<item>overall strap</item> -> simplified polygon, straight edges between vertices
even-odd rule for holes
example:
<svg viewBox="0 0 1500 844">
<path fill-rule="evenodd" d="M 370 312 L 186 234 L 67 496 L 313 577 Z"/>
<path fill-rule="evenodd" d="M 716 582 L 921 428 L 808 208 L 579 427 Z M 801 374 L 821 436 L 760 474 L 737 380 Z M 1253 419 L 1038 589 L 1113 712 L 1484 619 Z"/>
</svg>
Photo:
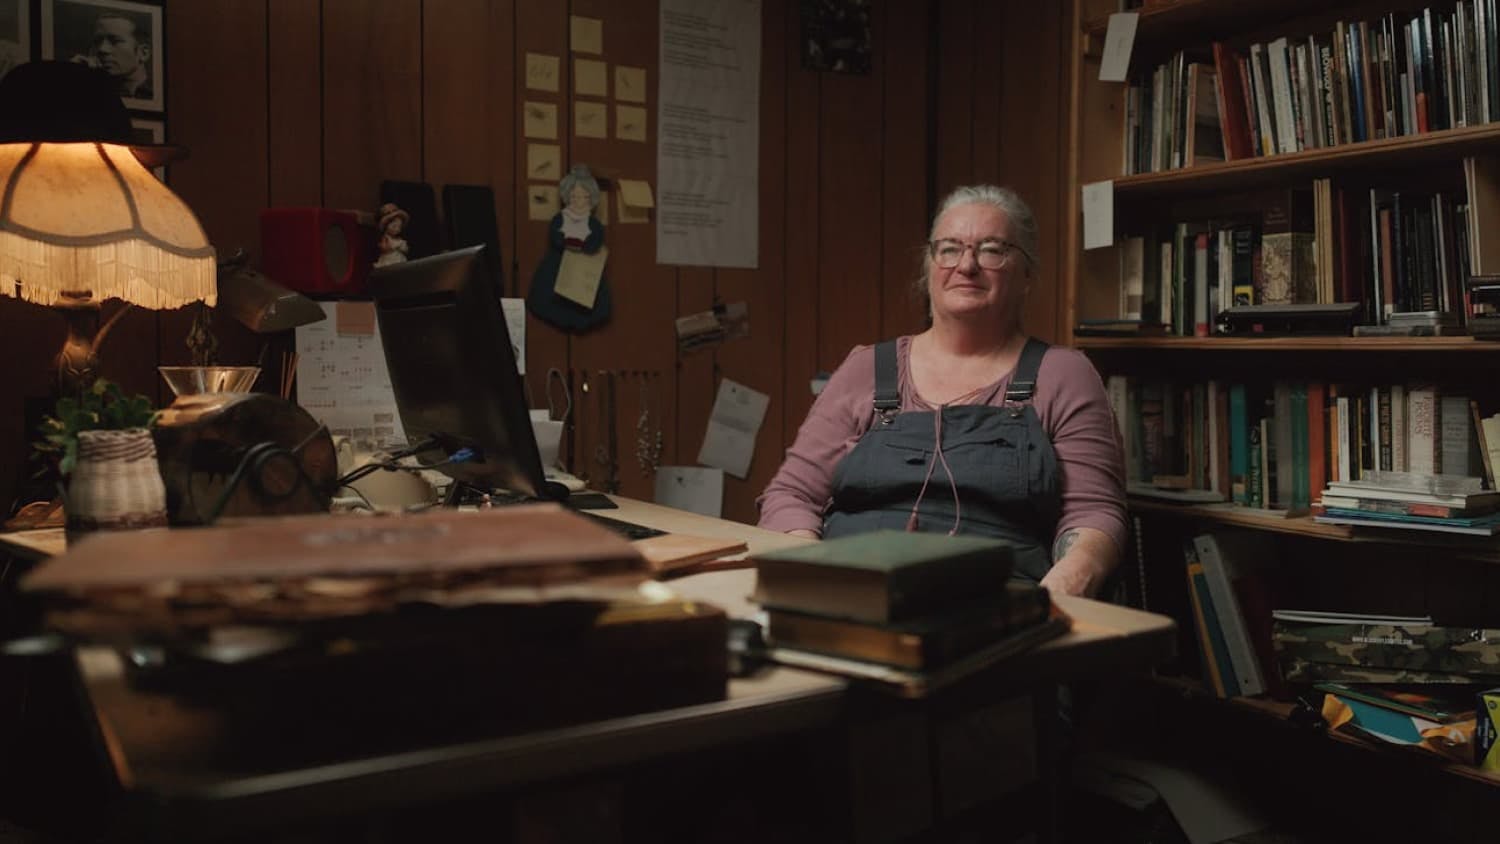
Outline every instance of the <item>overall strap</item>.
<svg viewBox="0 0 1500 844">
<path fill-rule="evenodd" d="M 1034 396 L 1037 377 L 1042 359 L 1048 347 L 1046 343 L 1035 338 L 1028 338 L 1022 351 L 1010 382 L 1005 392 L 1004 400 L 1008 403 L 1018 403 L 1028 401 Z"/>
<path fill-rule="evenodd" d="M 875 348 L 875 373 L 874 410 L 887 420 L 900 409 L 899 381 L 897 357 L 897 343 L 894 338 L 877 344 Z"/>
</svg>

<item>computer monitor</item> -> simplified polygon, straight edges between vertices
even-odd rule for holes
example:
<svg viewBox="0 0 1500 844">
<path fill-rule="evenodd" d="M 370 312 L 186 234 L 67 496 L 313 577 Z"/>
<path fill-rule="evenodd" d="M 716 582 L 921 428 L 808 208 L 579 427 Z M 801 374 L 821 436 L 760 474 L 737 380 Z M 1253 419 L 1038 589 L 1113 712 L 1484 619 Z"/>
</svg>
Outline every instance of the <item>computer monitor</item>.
<svg viewBox="0 0 1500 844">
<path fill-rule="evenodd" d="M 502 490 L 524 498 L 558 500 L 568 497 L 565 486 L 545 480 L 521 379 L 499 302 L 495 298 L 483 244 L 373 269 L 368 279 L 393 391 L 406 435 L 414 445 L 430 438 L 438 444 L 417 453 L 418 460 L 479 491 Z M 474 459 L 455 463 L 442 462 L 465 446 L 475 451 Z"/>
</svg>

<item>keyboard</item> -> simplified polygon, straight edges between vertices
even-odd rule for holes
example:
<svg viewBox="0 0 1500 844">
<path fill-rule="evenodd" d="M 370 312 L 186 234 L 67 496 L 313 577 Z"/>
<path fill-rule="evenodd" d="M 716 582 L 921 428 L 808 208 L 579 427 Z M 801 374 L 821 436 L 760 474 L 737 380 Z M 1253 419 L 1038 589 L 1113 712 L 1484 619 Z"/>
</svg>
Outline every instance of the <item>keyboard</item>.
<svg viewBox="0 0 1500 844">
<path fill-rule="evenodd" d="M 577 514 L 613 531 L 632 541 L 665 535 L 667 531 L 657 529 L 599 515 L 593 511 L 581 510 L 574 510 Z"/>
</svg>

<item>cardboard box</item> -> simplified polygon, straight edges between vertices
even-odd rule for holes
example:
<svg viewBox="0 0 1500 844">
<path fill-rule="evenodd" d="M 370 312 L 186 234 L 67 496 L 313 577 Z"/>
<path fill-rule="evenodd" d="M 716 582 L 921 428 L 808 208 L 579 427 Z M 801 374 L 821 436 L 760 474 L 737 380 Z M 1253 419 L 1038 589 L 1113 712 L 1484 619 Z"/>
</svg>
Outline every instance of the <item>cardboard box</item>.
<svg viewBox="0 0 1500 844">
<path fill-rule="evenodd" d="M 1477 693 L 1476 708 L 1476 724 L 1474 737 L 1475 753 L 1475 765 L 1482 770 L 1491 771 L 1500 771 L 1500 729 L 1500 688 L 1494 688 Z"/>
</svg>

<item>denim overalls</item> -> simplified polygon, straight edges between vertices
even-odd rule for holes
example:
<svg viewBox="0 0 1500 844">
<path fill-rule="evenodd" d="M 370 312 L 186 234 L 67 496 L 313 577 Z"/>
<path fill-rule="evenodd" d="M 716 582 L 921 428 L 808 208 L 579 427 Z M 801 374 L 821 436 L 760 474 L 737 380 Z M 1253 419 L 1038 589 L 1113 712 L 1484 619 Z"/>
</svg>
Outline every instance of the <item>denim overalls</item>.
<svg viewBox="0 0 1500 844">
<path fill-rule="evenodd" d="M 1031 402 L 1039 366 L 1048 345 L 1032 338 L 1024 346 L 1000 408 L 986 404 L 943 407 L 935 411 L 900 412 L 896 340 L 884 341 L 875 347 L 875 411 L 879 416 L 834 471 L 832 498 L 824 519 L 823 537 L 830 538 L 880 529 L 905 530 L 932 463 L 931 477 L 921 498 L 914 530 L 945 533 L 957 526 L 957 532 L 1007 539 L 1015 545 L 1014 575 L 1037 582 L 1052 565 L 1049 547 L 1060 515 L 1060 474 L 1056 454 Z M 934 447 L 941 432 L 941 457 Z M 959 507 L 955 506 L 952 489 L 956 486 Z M 953 474 L 952 487 L 944 463 Z"/>
</svg>

